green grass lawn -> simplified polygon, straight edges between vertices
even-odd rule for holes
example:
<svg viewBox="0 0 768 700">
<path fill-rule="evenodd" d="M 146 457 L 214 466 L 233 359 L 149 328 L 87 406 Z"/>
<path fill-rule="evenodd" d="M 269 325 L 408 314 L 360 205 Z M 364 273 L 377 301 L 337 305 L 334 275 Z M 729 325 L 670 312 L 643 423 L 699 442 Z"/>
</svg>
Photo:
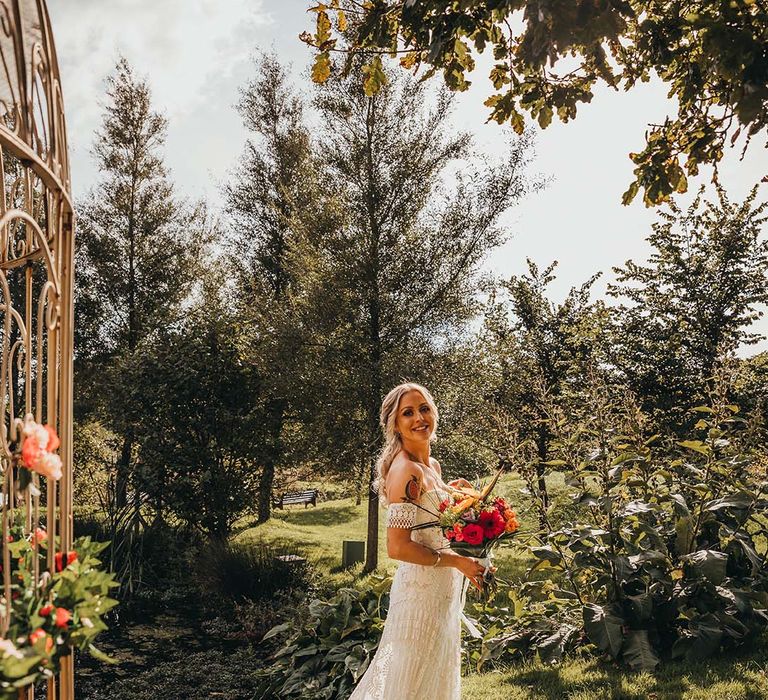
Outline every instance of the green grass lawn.
<svg viewBox="0 0 768 700">
<path fill-rule="evenodd" d="M 638 700 L 642 699 L 657 700 L 747 700 L 768 699 L 768 640 L 761 640 L 750 649 L 696 664 L 673 663 L 664 665 L 656 674 L 637 673 L 593 659 L 571 659 L 557 666 L 548 666 L 535 662 L 521 663 L 504 669 L 471 674 L 463 680 L 463 700 Z M 261 543 L 282 550 L 302 553 L 318 568 L 329 586 L 365 586 L 368 578 L 361 575 L 360 566 L 346 571 L 340 567 L 343 540 L 365 540 L 367 505 L 356 506 L 352 499 L 323 502 L 315 508 L 293 507 L 275 513 L 271 521 L 261 526 L 243 524 L 235 539 L 239 542 Z M 504 548 L 497 555 L 499 575 L 514 585 L 521 577 L 529 560 L 523 548 Z M 518 490 L 522 483 L 507 476 L 497 490 L 520 505 L 522 531 L 533 526 Z M 384 514 L 381 509 L 379 537 L 379 573 L 393 572 L 397 565 L 386 556 Z M 551 482 L 552 492 L 563 498 L 566 486 L 555 476 Z"/>
</svg>

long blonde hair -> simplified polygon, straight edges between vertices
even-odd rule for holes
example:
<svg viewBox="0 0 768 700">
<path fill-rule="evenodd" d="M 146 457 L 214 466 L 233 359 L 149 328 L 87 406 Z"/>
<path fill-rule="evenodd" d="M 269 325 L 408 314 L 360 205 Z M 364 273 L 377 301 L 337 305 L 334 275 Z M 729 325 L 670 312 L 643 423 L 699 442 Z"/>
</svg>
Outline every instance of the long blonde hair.
<svg viewBox="0 0 768 700">
<path fill-rule="evenodd" d="M 381 505 L 387 505 L 386 484 L 386 479 L 393 460 L 403 449 L 401 437 L 396 431 L 395 425 L 400 401 L 403 396 L 410 391 L 417 391 L 421 393 L 432 412 L 434 417 L 434 428 L 429 441 L 435 441 L 438 418 L 438 411 L 434 400 L 430 392 L 424 386 L 414 383 L 403 383 L 393 388 L 385 397 L 382 403 L 380 413 L 380 424 L 383 432 L 385 443 L 376 461 L 377 476 L 375 488 L 378 492 Z"/>
</svg>

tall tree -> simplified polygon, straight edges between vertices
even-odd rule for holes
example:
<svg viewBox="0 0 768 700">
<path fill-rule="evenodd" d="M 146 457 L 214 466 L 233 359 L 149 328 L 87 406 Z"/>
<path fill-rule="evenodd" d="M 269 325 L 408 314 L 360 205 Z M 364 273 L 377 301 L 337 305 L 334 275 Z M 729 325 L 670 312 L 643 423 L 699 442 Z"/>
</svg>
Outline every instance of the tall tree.
<svg viewBox="0 0 768 700">
<path fill-rule="evenodd" d="M 245 125 L 252 135 L 225 191 L 228 212 L 231 218 L 228 236 L 230 260 L 237 274 L 237 284 L 242 318 L 248 330 L 247 358 L 259 371 L 267 398 L 264 419 L 267 430 L 263 447 L 258 499 L 258 522 L 264 522 L 270 517 L 271 497 L 276 472 L 284 452 L 285 425 L 291 406 L 291 396 L 298 390 L 296 372 L 298 331 L 291 303 L 297 276 L 302 273 L 291 265 L 291 253 L 296 235 L 296 215 L 322 219 L 321 202 L 313 185 L 318 176 L 301 97 L 291 87 L 287 73 L 275 56 L 264 54 L 257 61 L 257 76 L 242 91 L 238 109 Z"/>
<path fill-rule="evenodd" d="M 384 392 L 407 376 L 429 383 L 431 358 L 463 334 L 474 307 L 478 268 L 486 253 L 503 240 L 498 218 L 527 190 L 523 175 L 528 143 L 525 139 L 512 143 L 503 162 L 496 166 L 470 167 L 470 138 L 449 128 L 450 101 L 444 93 L 432 100 L 427 85 L 406 77 L 391 76 L 388 85 L 374 96 L 366 95 L 354 73 L 350 78 L 336 80 L 319 92 L 317 104 L 325 126 L 317 145 L 324 162 L 328 190 L 339 205 L 341 219 L 336 229 L 317 235 L 310 222 L 306 221 L 301 266 L 307 272 L 303 308 L 313 326 L 328 329 L 324 343 L 315 345 L 309 355 L 316 389 L 311 395 L 324 397 L 322 403 L 338 400 L 333 433 L 355 446 L 350 453 L 367 455 L 368 483 L 374 480 L 374 459 L 380 443 L 379 408 Z M 368 543 L 365 568 L 368 572 L 378 565 L 378 499 L 375 490 L 368 489 Z"/>
<path fill-rule="evenodd" d="M 157 518 L 163 510 L 169 511 L 175 518 L 213 537 L 224 539 L 229 535 L 234 522 L 252 507 L 256 490 L 258 464 L 271 427 L 264 419 L 263 393 L 257 370 L 249 363 L 242 361 L 240 324 L 229 286 L 224 283 L 230 267 L 212 259 L 202 277 L 201 290 L 190 303 L 182 322 L 160 333 L 160 342 L 153 344 L 133 369 L 132 377 L 137 385 L 153 388 L 145 397 L 139 424 L 143 436 L 138 479 L 142 492 L 149 496 Z"/>
<path fill-rule="evenodd" d="M 480 338 L 480 352 L 488 358 L 483 378 L 484 386 L 474 399 L 482 405 L 467 414 L 485 416 L 486 420 L 465 426 L 466 430 L 488 446 L 489 437 L 497 443 L 492 446 L 503 464 L 512 460 L 508 455 L 510 430 L 517 441 L 529 441 L 535 445 L 537 486 L 541 500 L 546 508 L 548 495 L 545 477 L 551 457 L 550 411 L 553 405 L 571 414 L 577 413 L 586 376 L 592 367 L 599 365 L 602 359 L 601 340 L 608 325 L 608 315 L 603 304 L 590 300 L 591 289 L 598 276 L 594 276 L 582 285 L 572 288 L 561 303 L 551 300 L 549 287 L 555 279 L 556 261 L 542 270 L 532 261 L 528 259 L 528 273 L 504 280 L 490 297 Z"/>
<path fill-rule="evenodd" d="M 707 384 L 720 354 L 743 344 L 753 344 L 761 337 L 748 329 L 762 314 L 759 306 L 768 302 L 768 241 L 762 231 L 767 203 L 756 204 L 757 188 L 742 202 L 732 203 L 723 188 L 718 186 L 715 201 L 705 201 L 702 192 L 685 212 L 673 204 L 668 212 L 662 212 L 648 239 L 654 250 L 645 266 L 628 260 L 623 268 L 615 268 L 617 282 L 609 287 L 610 295 L 626 300 L 617 310 L 613 361 L 649 410 L 670 428 L 683 421 L 692 402 L 705 397 Z"/>
<path fill-rule="evenodd" d="M 732 146 L 742 129 L 748 141 L 768 127 L 768 8 L 763 1 L 715 2 L 708 0 L 619 0 L 608 2 L 574 2 L 570 0 L 475 0 L 457 3 L 453 0 L 376 0 L 369 2 L 333 0 L 313 7 L 317 20 L 315 35 L 305 32 L 301 38 L 318 49 L 312 77 L 321 82 L 331 74 L 331 51 L 337 50 L 329 13 L 336 13 L 338 27 L 352 51 L 367 50 L 366 87 L 372 94 L 383 81 L 381 54 L 400 55 L 402 66 L 414 70 L 424 63 L 432 73 L 441 69 L 446 83 L 452 90 L 465 90 L 470 84 L 466 77 L 475 68 L 475 53 L 492 47 L 495 63 L 489 76 L 496 93 L 486 100 L 493 120 L 510 123 L 521 134 L 525 126 L 525 111 L 545 129 L 556 114 L 564 123 L 576 117 L 578 103 L 590 103 L 596 84 L 629 90 L 654 74 L 667 84 L 677 104 L 677 117 L 648 128 L 645 149 L 629 156 L 636 165 L 635 178 L 623 198 L 628 204 L 642 187 L 647 205 L 667 201 L 672 193 L 686 191 L 686 175 L 696 175 L 700 163 L 717 164 L 730 140 Z M 347 29 L 347 17 L 354 17 L 354 29 Z"/>
<path fill-rule="evenodd" d="M 102 122 L 92 148 L 102 181 L 79 203 L 79 244 L 76 263 L 78 267 L 76 307 L 80 327 L 78 361 L 80 385 L 86 396 L 91 396 L 90 407 L 105 411 L 110 427 L 123 437 L 118 463 L 116 497 L 119 506 L 125 504 L 136 451 L 135 423 L 142 404 L 142 389 L 125 385 L 121 367 L 132 360 L 159 330 L 175 322 L 193 282 L 201 246 L 205 240 L 206 216 L 203 207 L 191 208 L 176 200 L 161 155 L 167 127 L 165 118 L 152 109 L 150 90 L 146 81 L 136 77 L 126 59 L 121 59 L 107 81 L 107 99 Z"/>
</svg>

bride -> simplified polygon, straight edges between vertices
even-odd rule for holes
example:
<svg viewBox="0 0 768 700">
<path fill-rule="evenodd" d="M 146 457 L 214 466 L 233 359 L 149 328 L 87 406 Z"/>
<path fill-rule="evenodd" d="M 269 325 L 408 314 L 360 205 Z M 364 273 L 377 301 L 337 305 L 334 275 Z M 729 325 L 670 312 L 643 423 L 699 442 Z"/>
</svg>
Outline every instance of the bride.
<svg viewBox="0 0 768 700">
<path fill-rule="evenodd" d="M 434 437 L 439 415 L 429 390 L 417 384 L 405 383 L 391 390 L 382 403 L 380 419 L 386 442 L 378 460 L 380 500 L 387 505 L 387 550 L 390 557 L 401 561 L 392 582 L 389 610 L 378 650 L 349 700 L 460 700 L 460 623 L 463 574 L 476 586 L 485 569 L 475 559 L 451 552 L 438 526 L 419 527 L 436 521 L 439 505 L 456 486 L 470 486 L 464 479 L 446 484 L 442 478 L 440 464 L 430 456 L 430 444 Z"/>
</svg>

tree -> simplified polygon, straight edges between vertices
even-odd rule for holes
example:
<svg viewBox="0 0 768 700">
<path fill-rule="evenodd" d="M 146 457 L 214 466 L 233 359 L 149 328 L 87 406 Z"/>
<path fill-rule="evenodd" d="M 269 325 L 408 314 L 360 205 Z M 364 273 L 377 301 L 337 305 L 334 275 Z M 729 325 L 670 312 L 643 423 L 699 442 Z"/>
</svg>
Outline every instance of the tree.
<svg viewBox="0 0 768 700">
<path fill-rule="evenodd" d="M 331 73 L 331 53 L 337 49 L 328 12 L 336 12 L 339 30 L 352 45 L 344 53 L 362 51 L 368 57 L 365 88 L 372 94 L 383 81 L 381 54 L 401 55 L 401 66 L 415 70 L 425 63 L 428 76 L 440 70 L 451 90 L 464 90 L 470 85 L 466 75 L 476 67 L 473 51 L 482 53 L 490 46 L 495 62 L 489 76 L 495 91 L 486 102 L 492 120 L 509 123 L 521 134 L 525 126 L 525 111 L 545 129 L 556 114 L 563 123 L 576 117 L 578 104 L 590 102 L 597 83 L 628 91 L 654 74 L 669 86 L 669 96 L 678 102 L 677 117 L 652 126 L 647 132 L 645 149 L 630 156 L 636 166 L 635 178 L 622 198 L 627 205 L 642 187 L 646 206 L 667 201 L 672 193 L 686 191 L 688 175 L 696 175 L 700 164 L 718 165 L 729 139 L 732 145 L 744 130 L 746 143 L 768 126 L 768 64 L 765 47 L 768 40 L 768 9 L 764 3 L 745 0 L 736 2 L 621 0 L 609 2 L 574 2 L 570 0 L 479 0 L 457 3 L 452 0 L 376 0 L 369 2 L 335 0 L 312 8 L 317 17 L 316 34 L 304 33 L 301 38 L 318 49 L 312 77 L 322 83 Z M 354 18 L 354 28 L 347 29 L 347 16 Z"/>
<path fill-rule="evenodd" d="M 549 427 L 553 405 L 572 416 L 578 414 L 588 373 L 602 362 L 601 338 L 608 324 L 604 304 L 590 300 L 591 288 L 599 275 L 595 275 L 581 286 L 572 288 L 562 303 L 553 302 L 548 296 L 548 287 L 555 279 L 556 261 L 542 270 L 532 261 L 528 259 L 528 274 L 510 277 L 494 289 L 487 306 L 483 327 L 480 334 L 479 351 L 486 357 L 483 385 L 476 397 L 482 407 L 465 413 L 486 418 L 464 428 L 482 444 L 490 447 L 498 456 L 501 466 L 519 462 L 512 453 L 522 443 L 530 441 L 535 455 L 536 489 L 545 509 L 550 501 L 544 476 L 550 469 L 552 435 Z"/>
<path fill-rule="evenodd" d="M 756 205 L 757 187 L 744 202 L 731 203 L 722 187 L 718 187 L 716 201 L 703 201 L 703 191 L 685 212 L 673 204 L 668 212 L 662 212 L 648 239 L 654 250 L 646 266 L 627 261 L 624 268 L 615 268 L 617 282 L 609 286 L 609 294 L 628 301 L 617 308 L 612 360 L 647 410 L 668 427 L 678 427 L 687 418 L 691 400 L 704 400 L 718 357 L 742 344 L 753 344 L 761 338 L 748 327 L 763 315 L 758 306 L 768 302 L 768 242 L 762 233 L 766 203 Z"/>
<path fill-rule="evenodd" d="M 498 219 L 527 189 L 523 176 L 529 143 L 524 139 L 512 144 L 502 163 L 472 170 L 468 164 L 470 140 L 466 134 L 451 134 L 448 125 L 450 100 L 441 93 L 430 108 L 428 87 L 407 77 L 391 78 L 388 85 L 374 96 L 365 95 L 356 76 L 335 80 L 319 94 L 317 105 L 325 124 L 317 148 L 324 162 L 327 187 L 340 215 L 337 227 L 318 235 L 310 221 L 305 221 L 302 247 L 297 261 L 304 273 L 305 292 L 300 301 L 304 327 L 314 328 L 319 342 L 306 344 L 307 390 L 307 420 L 313 419 L 311 405 L 329 407 L 321 417 L 330 435 L 339 436 L 352 455 L 367 455 L 367 482 L 374 482 L 374 457 L 380 445 L 379 410 L 384 391 L 408 377 L 429 383 L 431 359 L 461 337 L 473 312 L 479 265 L 486 253 L 503 240 Z M 377 566 L 378 498 L 373 488 L 368 491 L 368 548 L 365 567 L 369 572 Z M 446 191 L 446 177 L 452 176 L 450 196 Z"/>
<path fill-rule="evenodd" d="M 110 427 L 123 436 L 117 468 L 117 503 L 124 506 L 138 438 L 133 427 L 142 409 L 142 389 L 125 384 L 123 370 L 158 332 L 177 321 L 182 312 L 181 305 L 194 281 L 199 252 L 206 239 L 206 215 L 203 207 L 192 208 L 175 200 L 160 153 L 166 134 L 166 120 L 152 109 L 150 91 L 146 81 L 137 78 L 126 60 L 122 58 L 107 81 L 107 99 L 101 128 L 98 132 L 92 149 L 103 179 L 79 204 L 76 309 L 80 329 L 76 368 L 82 399 L 77 403 L 105 413 Z"/>
<path fill-rule="evenodd" d="M 146 394 L 139 424 L 142 436 L 138 480 L 142 492 L 149 496 L 157 516 L 164 508 L 179 520 L 210 536 L 224 540 L 230 533 L 234 522 L 253 506 L 259 465 L 269 441 L 270 424 L 264 418 L 270 411 L 262 405 L 264 393 L 257 370 L 241 358 L 241 333 L 229 290 L 222 282 L 228 274 L 228 266 L 212 259 L 202 281 L 202 289 L 179 326 L 162 332 L 160 339 L 132 370 L 135 385 L 153 388 Z"/>
<path fill-rule="evenodd" d="M 268 427 L 258 492 L 258 523 L 266 522 L 270 516 L 272 492 L 276 470 L 283 456 L 285 425 L 291 406 L 291 397 L 299 388 L 296 373 L 298 350 L 297 327 L 290 300 L 300 272 L 290 264 L 297 212 L 309 217 L 313 211 L 322 219 L 316 187 L 317 171 L 301 98 L 291 89 L 285 70 L 274 56 L 262 55 L 257 62 L 257 77 L 242 90 L 238 109 L 246 126 L 255 137 L 247 143 L 239 164 L 225 190 L 228 212 L 231 218 L 228 236 L 229 259 L 236 272 L 242 320 L 249 330 L 248 355 L 250 362 L 259 368 L 267 401 L 265 423 Z"/>
</svg>

